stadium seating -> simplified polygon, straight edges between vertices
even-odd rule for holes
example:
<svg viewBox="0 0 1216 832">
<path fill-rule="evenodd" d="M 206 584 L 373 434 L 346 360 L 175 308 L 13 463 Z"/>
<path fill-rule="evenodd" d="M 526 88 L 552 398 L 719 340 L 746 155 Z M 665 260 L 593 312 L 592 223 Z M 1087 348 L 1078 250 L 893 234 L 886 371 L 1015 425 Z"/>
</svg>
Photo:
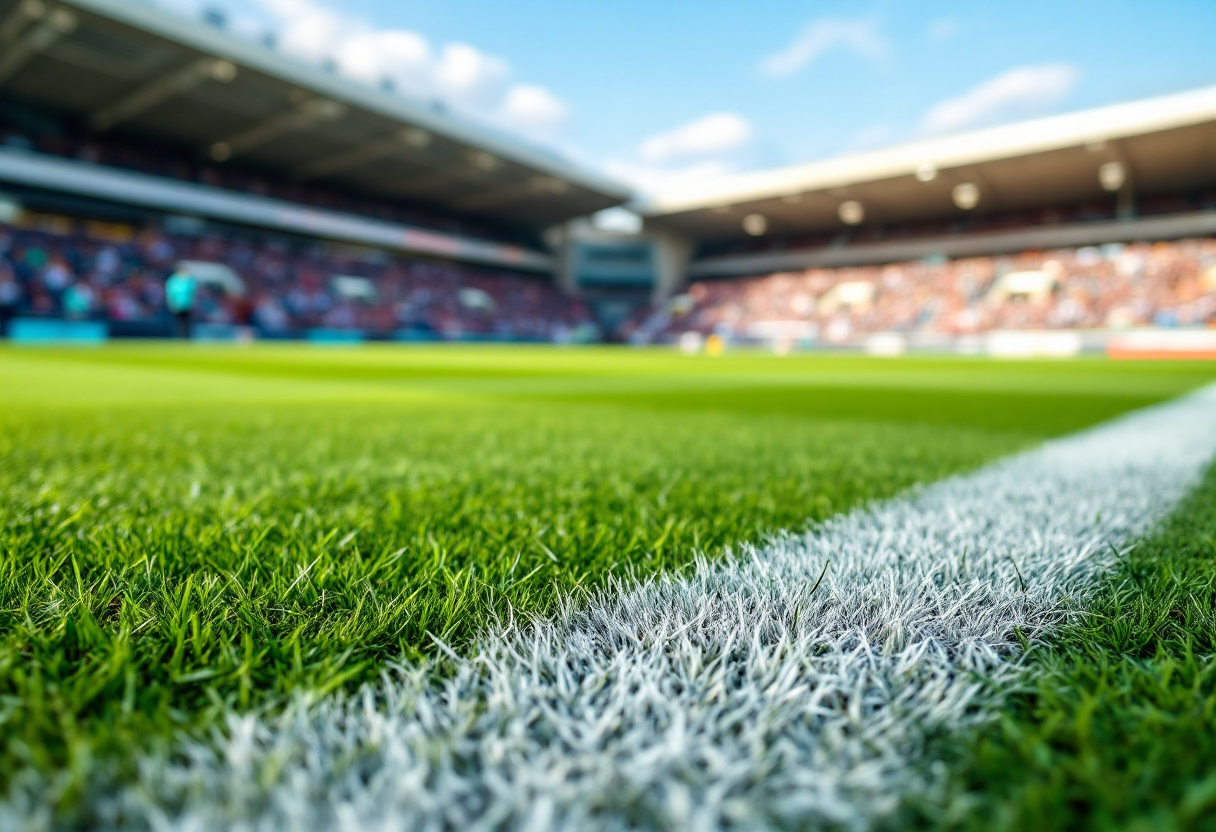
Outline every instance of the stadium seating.
<svg viewBox="0 0 1216 832">
<path fill-rule="evenodd" d="M 739 339 L 771 340 L 777 334 L 843 345 L 866 333 L 889 332 L 961 335 L 999 330 L 1197 326 L 1216 325 L 1216 239 L 1193 239 L 1180 241 L 1108 246 L 940 261 L 909 262 L 877 266 L 811 270 L 693 283 L 684 295 L 632 322 L 631 334 L 638 341 L 672 340 L 683 332 L 715 333 Z"/>
<path fill-rule="evenodd" d="M 489 337 L 504 340 L 561 340 L 592 325 L 591 315 L 581 303 L 560 293 L 548 280 L 447 262 L 411 259 L 373 250 L 236 231 L 225 233 L 212 229 L 197 235 L 174 234 L 111 223 L 82 221 L 62 216 L 27 213 L 20 225 L 0 225 L 0 299 L 4 316 L 69 317 L 109 320 L 120 333 L 167 333 L 163 282 L 179 262 L 192 261 L 198 271 L 232 275 L 229 279 L 205 279 L 197 316 L 200 323 L 221 326 L 249 326 L 263 336 L 301 336 L 312 330 L 353 331 L 386 337 L 405 334 L 451 339 Z"/>
<path fill-rule="evenodd" d="M 200 322 L 220 326 L 247 326 L 264 336 L 302 337 L 311 331 L 358 332 L 381 338 L 411 333 L 420 337 L 558 340 L 594 330 L 594 319 L 584 304 L 559 292 L 548 280 L 446 261 L 435 261 L 221 226 L 208 226 L 205 233 L 173 233 L 29 212 L 23 224 L 0 226 L 0 316 L 60 317 L 110 321 L 117 334 L 168 333 L 162 281 L 184 259 L 218 274 L 228 269 L 233 281 L 209 280 L 201 298 Z M 741 341 L 798 341 L 852 346 L 869 334 L 888 332 L 961 336 L 1005 330 L 1199 326 L 1216 325 L 1216 240 L 1203 239 L 841 268 L 827 268 L 697 282 L 673 300 L 639 311 L 614 335 L 641 343 L 674 341 L 684 332 L 714 333 Z M 481 238 L 539 247 L 535 235 L 415 207 L 261 176 L 238 166 L 211 164 L 173 150 L 80 133 L 40 112 L 0 106 L 0 146 L 52 155 Z M 894 226 L 875 225 L 820 236 L 774 236 L 701 245 L 701 257 L 834 246 L 845 232 L 851 244 L 962 235 L 1114 219 L 1114 202 L 1104 201 Z M 1198 191 L 1186 196 L 1143 198 L 1138 209 L 1143 216 L 1216 208 L 1216 192 Z"/>
</svg>

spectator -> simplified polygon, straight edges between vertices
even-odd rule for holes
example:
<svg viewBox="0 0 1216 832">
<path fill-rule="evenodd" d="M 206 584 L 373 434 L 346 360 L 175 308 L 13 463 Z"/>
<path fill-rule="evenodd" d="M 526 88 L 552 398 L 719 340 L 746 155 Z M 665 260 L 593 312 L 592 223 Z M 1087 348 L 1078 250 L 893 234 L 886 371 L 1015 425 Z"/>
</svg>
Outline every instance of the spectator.
<svg viewBox="0 0 1216 832">
<path fill-rule="evenodd" d="M 0 335 L 7 335 L 9 330 L 9 323 L 15 316 L 22 297 L 21 287 L 11 266 L 4 259 L 0 259 Z"/>
<path fill-rule="evenodd" d="M 66 314 L 70 293 L 49 292 L 45 275 L 53 267 L 64 271 L 52 279 L 86 284 L 92 293 L 90 308 L 113 321 L 135 322 L 172 317 L 180 330 L 192 321 L 251 323 L 266 333 L 285 334 L 323 325 L 386 334 L 400 330 L 486 335 L 507 339 L 550 340 L 564 332 L 592 323 L 590 313 L 579 301 L 565 296 L 546 280 L 453 263 L 426 261 L 372 251 L 359 255 L 315 241 L 293 242 L 275 236 L 260 242 L 213 233 L 187 236 L 109 227 L 107 234 L 130 237 L 124 242 L 90 237 L 87 226 L 63 217 L 32 215 L 25 220 L 31 227 L 0 227 L 0 261 L 14 273 L 19 298 L 16 311 L 45 315 Z M 166 297 L 165 276 L 174 260 L 204 261 L 227 265 L 245 285 L 246 294 L 218 292 L 197 284 L 187 323 L 182 321 Z M 376 288 L 366 301 L 338 303 L 328 289 L 335 276 L 360 276 Z M 463 289 L 474 289 L 490 298 L 489 310 L 467 306 L 461 299 Z M 76 281 L 75 274 L 88 275 L 87 279 Z"/>
<path fill-rule="evenodd" d="M 674 340 L 685 331 L 728 333 L 739 339 L 765 339 L 764 332 L 799 329 L 827 341 L 846 341 L 878 331 L 956 335 L 1004 329 L 1086 328 L 1140 326 L 1216 325 L 1216 239 L 1195 239 L 1148 244 L 1115 245 L 1023 254 L 805 271 L 693 283 L 680 299 L 629 322 L 626 334 L 638 341 Z"/>
<path fill-rule="evenodd" d="M 198 282 L 195 276 L 180 266 L 167 280 L 165 286 L 165 298 L 169 309 L 176 319 L 176 333 L 179 338 L 190 338 L 192 318 L 198 290 Z"/>
<path fill-rule="evenodd" d="M 63 305 L 65 317 L 72 319 L 83 319 L 89 317 L 93 311 L 94 295 L 92 288 L 85 282 L 81 281 L 71 285 L 63 294 Z"/>
</svg>

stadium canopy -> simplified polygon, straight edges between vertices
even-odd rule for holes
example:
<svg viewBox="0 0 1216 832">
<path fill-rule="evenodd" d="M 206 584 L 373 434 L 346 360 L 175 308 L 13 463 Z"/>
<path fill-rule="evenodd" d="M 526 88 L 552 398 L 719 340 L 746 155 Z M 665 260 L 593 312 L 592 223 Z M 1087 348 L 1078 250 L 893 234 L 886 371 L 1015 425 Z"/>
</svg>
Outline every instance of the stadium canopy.
<svg viewBox="0 0 1216 832">
<path fill-rule="evenodd" d="M 328 183 L 382 198 L 395 198 L 518 226 L 540 228 L 622 203 L 631 196 L 625 188 L 545 150 L 452 115 L 437 105 L 349 79 L 281 54 L 270 47 L 173 12 L 127 0 L 0 0 L 0 95 L 71 116 L 99 133 L 115 132 L 191 149 L 202 158 L 244 165 L 302 183 Z"/>
<path fill-rule="evenodd" d="M 723 240 L 759 234 L 771 237 L 824 234 L 854 226 L 945 221 L 971 212 L 989 214 L 1078 203 L 1119 194 L 1143 196 L 1186 192 L 1216 184 L 1216 86 L 1199 90 L 937 138 L 790 167 L 726 177 L 659 194 L 640 207 L 648 225 L 682 233 L 698 240 Z"/>
</svg>

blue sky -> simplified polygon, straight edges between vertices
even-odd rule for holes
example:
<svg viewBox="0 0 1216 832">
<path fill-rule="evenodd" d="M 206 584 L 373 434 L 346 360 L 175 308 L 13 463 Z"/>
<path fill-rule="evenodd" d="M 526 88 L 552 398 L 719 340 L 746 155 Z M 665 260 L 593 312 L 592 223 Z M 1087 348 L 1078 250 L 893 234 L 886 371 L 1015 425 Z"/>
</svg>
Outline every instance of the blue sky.
<svg viewBox="0 0 1216 832">
<path fill-rule="evenodd" d="M 798 162 L 913 138 L 1216 84 L 1216 3 L 1211 0 L 1107 0 L 1103 2 L 878 0 L 874 2 L 795 2 L 772 0 L 618 0 L 596 3 L 585 0 L 223 0 L 206 4 L 227 9 L 235 31 L 276 31 L 279 48 L 311 61 L 334 61 L 338 71 L 371 81 L 389 77 L 401 93 L 443 100 L 452 109 L 539 141 L 646 189 L 670 187 L 685 179 Z M 197 0 L 161 0 L 197 9 Z"/>
</svg>

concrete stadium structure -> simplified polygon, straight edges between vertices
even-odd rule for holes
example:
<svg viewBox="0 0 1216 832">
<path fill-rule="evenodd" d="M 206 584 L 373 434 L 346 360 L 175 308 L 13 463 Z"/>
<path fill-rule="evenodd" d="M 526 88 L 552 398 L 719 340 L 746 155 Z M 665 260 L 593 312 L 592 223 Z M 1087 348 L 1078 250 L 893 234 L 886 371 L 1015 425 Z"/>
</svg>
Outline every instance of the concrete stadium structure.
<svg viewBox="0 0 1216 832">
<path fill-rule="evenodd" d="M 438 218 L 431 226 L 306 204 L 271 193 L 244 192 L 7 143 L 0 144 L 0 204 L 71 205 L 78 212 L 105 205 L 130 205 L 152 216 L 189 217 L 366 246 L 402 254 L 547 274 L 565 291 L 588 300 L 608 329 L 639 309 L 677 294 L 688 281 L 814 267 L 847 266 L 1127 241 L 1205 236 L 1216 233 L 1216 87 L 706 182 L 642 199 L 621 185 L 545 150 L 449 113 L 440 105 L 353 80 L 281 54 L 273 47 L 161 8 L 117 0 L 0 0 L 0 106 L 8 102 L 51 114 L 86 138 L 151 145 L 213 169 L 250 171 L 288 188 L 315 187 L 420 209 Z M 627 204 L 645 219 L 640 233 L 598 230 L 587 218 L 601 209 Z"/>
<path fill-rule="evenodd" d="M 1216 87 L 928 140 L 791 167 L 740 175 L 657 196 L 643 207 L 649 225 L 701 245 L 751 239 L 771 241 L 746 254 L 702 254 L 691 259 L 686 272 L 695 277 L 716 277 L 812 266 L 841 266 L 914 259 L 933 255 L 958 256 L 1016 251 L 1030 247 L 1074 246 L 1116 241 L 1203 235 L 1216 232 L 1216 211 L 1185 209 L 1146 216 L 1140 205 L 1147 198 L 1191 194 L 1216 187 Z M 913 235 L 899 232 L 914 226 L 960 224 L 978 217 L 997 218 L 1022 211 L 1085 204 L 1109 204 L 1107 215 L 1083 222 L 1043 223 L 998 231 L 949 228 L 945 233 Z"/>
<path fill-rule="evenodd" d="M 463 120 L 438 106 L 354 81 L 278 53 L 271 46 L 236 37 L 214 26 L 151 6 L 114 0 L 0 0 L 0 97 L 33 105 L 79 124 L 90 134 L 154 142 L 216 165 L 240 165 L 294 183 L 318 184 L 534 231 L 623 202 L 630 196 L 625 188 L 544 150 Z M 0 183 L 103 200 L 131 201 L 155 210 L 191 214 L 412 252 L 535 270 L 552 269 L 548 253 L 315 210 L 199 186 L 0 147 Z"/>
</svg>

